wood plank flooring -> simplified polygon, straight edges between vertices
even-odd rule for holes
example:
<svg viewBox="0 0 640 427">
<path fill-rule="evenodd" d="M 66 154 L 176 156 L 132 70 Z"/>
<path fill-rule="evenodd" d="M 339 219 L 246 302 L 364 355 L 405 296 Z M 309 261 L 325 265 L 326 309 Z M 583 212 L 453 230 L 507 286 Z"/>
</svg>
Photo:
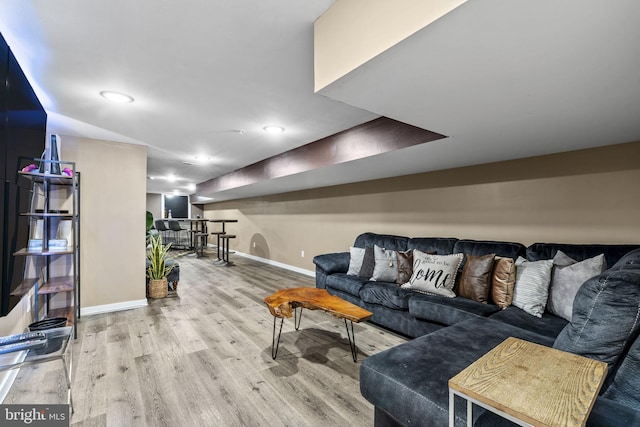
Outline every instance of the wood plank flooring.
<svg viewBox="0 0 640 427">
<path fill-rule="evenodd" d="M 83 317 L 79 323 L 78 338 L 73 344 L 73 392 L 75 412 L 70 420 L 74 426 L 373 426 L 373 407 L 360 395 L 358 382 L 360 360 L 407 340 L 367 323 L 354 324 L 359 354 L 359 362 L 352 361 L 343 321 L 322 312 L 304 310 L 300 331 L 294 331 L 293 319 L 285 319 L 277 360 L 271 358 L 273 319 L 262 299 L 281 288 L 315 285 L 313 278 L 233 255 L 234 267 L 219 267 L 212 264 L 213 257 L 197 258 L 191 254 L 179 257 L 181 279 L 177 293 L 161 300 L 149 300 L 149 306 L 140 309 Z M 4 403 L 64 403 L 66 398 L 64 377 L 60 363 L 51 362 L 21 369 Z"/>
</svg>

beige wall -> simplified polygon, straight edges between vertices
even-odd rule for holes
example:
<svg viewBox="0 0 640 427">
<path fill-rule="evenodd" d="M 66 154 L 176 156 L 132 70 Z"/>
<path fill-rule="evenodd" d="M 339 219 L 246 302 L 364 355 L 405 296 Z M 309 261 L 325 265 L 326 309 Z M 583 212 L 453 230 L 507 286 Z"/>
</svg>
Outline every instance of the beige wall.
<svg viewBox="0 0 640 427">
<path fill-rule="evenodd" d="M 393 1 L 383 0 L 338 0 L 314 23 L 314 63 L 315 91 L 319 90 L 340 78 L 457 7 L 467 0 L 397 0 Z"/>
<path fill-rule="evenodd" d="M 162 201 L 162 195 L 158 194 L 146 193 L 146 210 L 153 214 L 154 220 L 163 218 Z"/>
<path fill-rule="evenodd" d="M 145 240 L 146 146 L 135 145 L 66 136 L 62 136 L 62 155 L 65 161 L 76 161 L 77 170 L 81 172 L 81 309 L 92 307 L 145 299 Z"/>
<path fill-rule="evenodd" d="M 239 223 L 227 225 L 229 231 L 239 236 L 231 244 L 231 249 L 313 271 L 312 257 L 317 254 L 346 250 L 358 234 L 366 231 L 411 236 L 430 236 L 517 241 L 527 244 L 541 241 L 571 243 L 640 243 L 640 198 L 637 193 L 640 182 L 640 142 L 490 164 L 285 194 L 275 196 L 209 204 L 205 206 L 205 218 L 235 218 Z"/>
</svg>

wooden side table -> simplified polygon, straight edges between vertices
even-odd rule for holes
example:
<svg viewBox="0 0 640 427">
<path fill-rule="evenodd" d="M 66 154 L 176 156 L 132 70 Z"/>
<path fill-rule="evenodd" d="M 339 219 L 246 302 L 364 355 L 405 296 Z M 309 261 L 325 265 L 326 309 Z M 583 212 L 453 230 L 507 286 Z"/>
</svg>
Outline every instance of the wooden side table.
<svg viewBox="0 0 640 427">
<path fill-rule="evenodd" d="M 606 376 L 608 365 L 602 362 L 536 344 L 516 338 L 510 337 L 461 372 L 449 380 L 449 426 L 455 426 L 454 396 L 458 395 L 467 400 L 467 425 L 471 426 L 473 422 L 472 406 L 476 404 L 521 426 L 584 426 Z"/>
</svg>

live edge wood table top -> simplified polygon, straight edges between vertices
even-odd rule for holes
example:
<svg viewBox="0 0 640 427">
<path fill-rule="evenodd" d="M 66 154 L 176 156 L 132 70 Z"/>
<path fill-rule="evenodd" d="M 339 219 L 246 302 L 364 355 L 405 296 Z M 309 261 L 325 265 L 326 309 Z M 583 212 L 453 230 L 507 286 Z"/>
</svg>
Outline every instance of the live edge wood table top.
<svg viewBox="0 0 640 427">
<path fill-rule="evenodd" d="M 484 407 L 505 416 L 513 421 L 522 421 L 521 425 L 548 426 L 584 426 L 607 373 L 607 364 L 602 362 L 510 337 L 483 356 L 449 381 L 450 392 L 469 398 Z"/>
<path fill-rule="evenodd" d="M 296 307 L 300 307 L 314 310 L 319 309 L 327 312 L 338 318 L 343 318 L 358 323 L 367 320 L 374 314 L 366 310 L 340 298 L 330 294 L 324 289 L 305 287 L 282 289 L 267 297 L 264 300 L 273 316 L 281 318 L 291 318 Z"/>
</svg>

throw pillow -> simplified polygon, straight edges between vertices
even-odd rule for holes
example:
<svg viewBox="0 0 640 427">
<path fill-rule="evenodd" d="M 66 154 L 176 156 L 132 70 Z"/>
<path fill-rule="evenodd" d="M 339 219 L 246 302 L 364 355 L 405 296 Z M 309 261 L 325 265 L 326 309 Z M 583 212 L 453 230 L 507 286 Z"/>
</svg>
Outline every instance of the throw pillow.
<svg viewBox="0 0 640 427">
<path fill-rule="evenodd" d="M 365 249 L 356 247 L 350 247 L 350 256 L 349 267 L 346 275 L 353 275 L 357 276 L 361 269 L 365 251 Z"/>
<path fill-rule="evenodd" d="M 541 317 L 544 312 L 548 297 L 548 293 L 551 277 L 551 272 L 553 264 L 553 260 L 528 261 L 520 256 L 516 261 L 516 279 L 512 304 L 530 314 L 537 317 Z"/>
<path fill-rule="evenodd" d="M 466 254 L 466 262 L 462 270 L 459 286 L 458 294 L 463 297 L 486 304 L 488 301 L 490 286 L 490 276 L 494 264 L 495 254 L 490 254 L 482 256 L 477 256 Z"/>
<path fill-rule="evenodd" d="M 614 266 L 600 274 L 587 280 L 579 289 L 574 300 L 572 320 L 560 333 L 555 340 L 554 348 L 602 361 L 608 363 L 611 370 L 632 340 L 636 339 L 640 325 L 640 254 L 640 249 L 636 249 L 623 256 Z"/>
<path fill-rule="evenodd" d="M 514 289 L 516 278 L 516 269 L 515 262 L 512 258 L 496 256 L 492 275 L 491 288 L 491 298 L 494 303 L 502 309 L 505 309 L 512 304 Z"/>
<path fill-rule="evenodd" d="M 587 280 L 602 273 L 607 265 L 603 254 L 578 262 L 574 260 L 561 251 L 558 251 L 553 260 L 554 267 L 552 271 L 552 277 L 547 310 L 552 313 L 571 322 L 572 314 L 573 302 L 580 286 Z"/>
<path fill-rule="evenodd" d="M 374 270 L 371 279 L 373 281 L 396 282 L 398 275 L 398 268 L 396 251 L 391 250 L 387 250 L 376 245 L 374 245 Z"/>
<path fill-rule="evenodd" d="M 463 254 L 459 253 L 450 255 L 430 255 L 414 249 L 414 259 L 413 272 L 409 281 L 401 286 L 404 288 L 411 289 L 419 292 L 440 295 L 452 298 L 456 296 L 453 289 L 458 268 L 463 258 Z"/>
<path fill-rule="evenodd" d="M 396 283 L 401 285 L 408 282 L 412 276 L 413 270 L 413 252 L 414 251 L 410 250 L 405 252 L 399 251 L 397 252 L 398 268 L 398 275 Z"/>
<path fill-rule="evenodd" d="M 375 260 L 373 247 L 366 247 L 361 268 L 357 276 L 363 277 L 368 279 L 372 277 L 375 264 Z"/>
</svg>

